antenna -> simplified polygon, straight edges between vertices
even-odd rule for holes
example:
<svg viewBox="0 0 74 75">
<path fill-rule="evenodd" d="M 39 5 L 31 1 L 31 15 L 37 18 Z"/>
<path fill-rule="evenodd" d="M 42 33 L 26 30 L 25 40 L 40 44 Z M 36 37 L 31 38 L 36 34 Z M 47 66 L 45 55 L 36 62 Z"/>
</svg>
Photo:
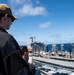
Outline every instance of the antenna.
<svg viewBox="0 0 74 75">
<path fill-rule="evenodd" d="M 33 44 L 35 41 L 35 37 L 30 37 L 30 42 L 28 43 Z"/>
</svg>

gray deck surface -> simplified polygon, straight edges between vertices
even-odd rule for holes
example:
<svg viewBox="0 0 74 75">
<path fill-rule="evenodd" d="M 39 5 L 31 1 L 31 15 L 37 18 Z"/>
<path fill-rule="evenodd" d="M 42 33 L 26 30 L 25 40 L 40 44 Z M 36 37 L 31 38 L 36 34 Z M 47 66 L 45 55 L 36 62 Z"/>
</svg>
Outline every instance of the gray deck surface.
<svg viewBox="0 0 74 75">
<path fill-rule="evenodd" d="M 69 61 L 71 62 L 68 61 L 58 60 L 47 58 L 37 57 L 33 57 L 34 60 L 42 61 L 43 62 L 52 64 L 65 67 L 74 69 L 74 62 Z"/>
</svg>

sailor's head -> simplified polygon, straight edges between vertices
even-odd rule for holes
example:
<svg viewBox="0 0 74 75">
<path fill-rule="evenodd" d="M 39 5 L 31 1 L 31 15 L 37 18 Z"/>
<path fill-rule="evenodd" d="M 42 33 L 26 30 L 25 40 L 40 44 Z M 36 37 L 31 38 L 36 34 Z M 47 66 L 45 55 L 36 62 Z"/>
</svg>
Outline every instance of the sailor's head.
<svg viewBox="0 0 74 75">
<path fill-rule="evenodd" d="M 10 16 L 12 20 L 12 22 L 17 19 L 12 13 L 11 8 L 6 4 L 0 4 L 0 15 L 3 15 L 8 14 L 9 18 Z"/>
</svg>

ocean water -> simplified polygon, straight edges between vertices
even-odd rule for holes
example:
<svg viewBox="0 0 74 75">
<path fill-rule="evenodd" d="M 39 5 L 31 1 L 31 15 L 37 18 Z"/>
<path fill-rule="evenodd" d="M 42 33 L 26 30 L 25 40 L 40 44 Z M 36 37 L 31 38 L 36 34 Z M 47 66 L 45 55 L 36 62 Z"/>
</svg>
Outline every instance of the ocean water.
<svg viewBox="0 0 74 75">
<path fill-rule="evenodd" d="M 53 65 L 44 63 L 38 61 L 34 61 L 34 65 L 37 67 L 39 67 L 39 69 L 43 70 L 50 73 L 50 71 L 55 71 L 56 73 L 53 72 L 52 74 L 47 74 L 50 75 L 70 75 L 73 71 L 74 73 L 74 70 L 72 69 L 70 69 L 66 68 Z M 38 70 L 37 70 L 35 75 L 42 75 L 40 71 Z M 47 67 L 48 67 L 48 68 L 47 69 Z"/>
</svg>

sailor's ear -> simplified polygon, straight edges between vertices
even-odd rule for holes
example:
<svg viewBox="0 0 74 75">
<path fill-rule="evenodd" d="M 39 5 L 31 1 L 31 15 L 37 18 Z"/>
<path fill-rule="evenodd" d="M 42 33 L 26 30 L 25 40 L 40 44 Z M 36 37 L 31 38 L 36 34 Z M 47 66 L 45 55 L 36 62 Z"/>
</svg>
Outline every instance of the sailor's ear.
<svg viewBox="0 0 74 75">
<path fill-rule="evenodd" d="M 8 14 L 5 14 L 5 16 L 3 18 L 4 21 L 6 21 L 8 17 Z"/>
</svg>

